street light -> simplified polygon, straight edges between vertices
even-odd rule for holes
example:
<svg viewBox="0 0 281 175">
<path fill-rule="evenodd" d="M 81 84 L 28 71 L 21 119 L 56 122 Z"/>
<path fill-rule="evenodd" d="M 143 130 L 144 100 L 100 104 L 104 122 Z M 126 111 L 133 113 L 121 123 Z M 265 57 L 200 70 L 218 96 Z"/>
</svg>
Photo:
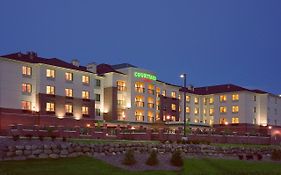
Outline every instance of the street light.
<svg viewBox="0 0 281 175">
<path fill-rule="evenodd" d="M 184 136 L 186 139 L 186 74 L 184 73 L 185 74 L 181 74 L 180 77 L 183 78 L 184 82 L 183 81 L 184 85 L 184 90 L 183 92 L 184 96 L 183 94 L 184 98 L 183 96 L 184 102 L 184 111 L 183 109 L 184 113 Z"/>
</svg>

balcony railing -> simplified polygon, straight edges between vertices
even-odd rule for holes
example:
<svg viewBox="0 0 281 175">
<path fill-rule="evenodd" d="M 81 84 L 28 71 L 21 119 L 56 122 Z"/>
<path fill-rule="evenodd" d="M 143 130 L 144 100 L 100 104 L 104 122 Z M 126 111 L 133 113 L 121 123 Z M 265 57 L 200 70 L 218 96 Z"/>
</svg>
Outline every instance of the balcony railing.
<svg viewBox="0 0 281 175">
<path fill-rule="evenodd" d="M 135 91 L 139 93 L 144 93 L 145 92 L 145 88 L 137 87 L 135 87 Z"/>
<path fill-rule="evenodd" d="M 137 121 L 144 121 L 144 116 L 142 115 L 135 115 L 136 122 Z"/>
<path fill-rule="evenodd" d="M 135 106 L 140 107 L 144 107 L 144 102 L 140 101 L 136 101 L 135 104 Z"/>
</svg>

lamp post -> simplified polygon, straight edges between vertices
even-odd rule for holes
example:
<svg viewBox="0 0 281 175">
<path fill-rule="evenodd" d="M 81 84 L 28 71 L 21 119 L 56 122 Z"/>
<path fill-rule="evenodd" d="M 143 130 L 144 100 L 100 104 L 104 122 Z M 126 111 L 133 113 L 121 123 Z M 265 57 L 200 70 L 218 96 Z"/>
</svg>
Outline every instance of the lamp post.
<svg viewBox="0 0 281 175">
<path fill-rule="evenodd" d="M 183 78 L 184 82 L 184 89 L 183 93 L 184 95 L 183 94 L 184 106 L 184 111 L 183 109 L 184 113 L 184 136 L 186 139 L 186 74 L 184 73 L 183 75 L 182 73 L 180 77 Z"/>
</svg>

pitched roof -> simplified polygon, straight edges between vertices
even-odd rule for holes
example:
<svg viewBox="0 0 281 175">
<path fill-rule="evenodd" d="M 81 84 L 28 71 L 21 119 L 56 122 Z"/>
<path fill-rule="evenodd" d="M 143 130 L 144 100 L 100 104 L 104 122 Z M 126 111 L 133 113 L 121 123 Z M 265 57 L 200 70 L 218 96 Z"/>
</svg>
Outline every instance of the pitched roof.
<svg viewBox="0 0 281 175">
<path fill-rule="evenodd" d="M 122 63 L 120 64 L 111 65 L 113 69 L 119 69 L 131 67 L 137 68 L 138 67 L 128 63 Z"/>
<path fill-rule="evenodd" d="M 124 74 L 120 72 L 115 70 L 111 65 L 107 64 L 99 64 L 97 67 L 97 74 L 99 74 L 99 75 L 111 72 L 119 73 L 120 74 Z"/>
<path fill-rule="evenodd" d="M 57 58 L 44 58 L 37 56 L 37 54 L 33 52 L 29 52 L 26 54 L 25 54 L 18 52 L 19 53 L 14 53 L 6 55 L 0 56 L 6 58 L 13 60 L 25 62 L 32 63 L 41 63 L 56 66 L 71 69 L 87 72 L 89 72 L 86 67 L 82 66 L 76 66 L 70 63 L 64 61 Z"/>
</svg>

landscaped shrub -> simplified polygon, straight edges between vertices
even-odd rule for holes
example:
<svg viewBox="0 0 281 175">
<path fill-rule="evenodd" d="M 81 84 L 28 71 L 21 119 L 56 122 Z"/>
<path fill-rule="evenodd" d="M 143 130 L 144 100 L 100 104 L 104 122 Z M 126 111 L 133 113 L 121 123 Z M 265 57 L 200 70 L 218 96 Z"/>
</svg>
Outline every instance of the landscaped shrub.
<svg viewBox="0 0 281 175">
<path fill-rule="evenodd" d="M 281 150 L 274 149 L 272 152 L 271 157 L 272 160 L 276 160 L 277 161 L 281 160 Z"/>
<path fill-rule="evenodd" d="M 263 157 L 261 153 L 260 155 L 259 153 L 255 156 L 257 156 L 257 160 L 262 160 Z"/>
<path fill-rule="evenodd" d="M 19 135 L 14 135 L 12 136 L 14 141 L 20 140 L 18 139 L 20 138 Z"/>
<path fill-rule="evenodd" d="M 62 141 L 65 142 L 67 141 L 67 138 L 66 137 L 62 137 Z"/>
<path fill-rule="evenodd" d="M 39 138 L 40 141 L 43 141 L 44 140 L 44 136 L 40 135 Z"/>
<path fill-rule="evenodd" d="M 123 162 L 121 162 L 125 165 L 134 165 L 136 162 L 134 155 L 134 151 L 133 150 L 130 150 L 126 151 L 126 152 L 124 156 Z"/>
<path fill-rule="evenodd" d="M 175 150 L 177 151 L 173 152 L 170 162 L 173 166 L 179 166 L 177 167 L 183 166 L 183 159 L 181 155 L 181 151 L 179 150 Z"/>
<path fill-rule="evenodd" d="M 251 154 L 247 154 L 246 157 L 247 160 L 253 160 L 254 158 L 255 157 Z"/>
<path fill-rule="evenodd" d="M 241 154 L 238 155 L 239 160 L 243 160 L 244 156 Z"/>
<path fill-rule="evenodd" d="M 153 149 L 148 158 L 146 162 L 147 165 L 153 166 L 157 165 L 159 161 L 158 160 L 157 155 L 157 151 L 154 149 Z"/>
</svg>

